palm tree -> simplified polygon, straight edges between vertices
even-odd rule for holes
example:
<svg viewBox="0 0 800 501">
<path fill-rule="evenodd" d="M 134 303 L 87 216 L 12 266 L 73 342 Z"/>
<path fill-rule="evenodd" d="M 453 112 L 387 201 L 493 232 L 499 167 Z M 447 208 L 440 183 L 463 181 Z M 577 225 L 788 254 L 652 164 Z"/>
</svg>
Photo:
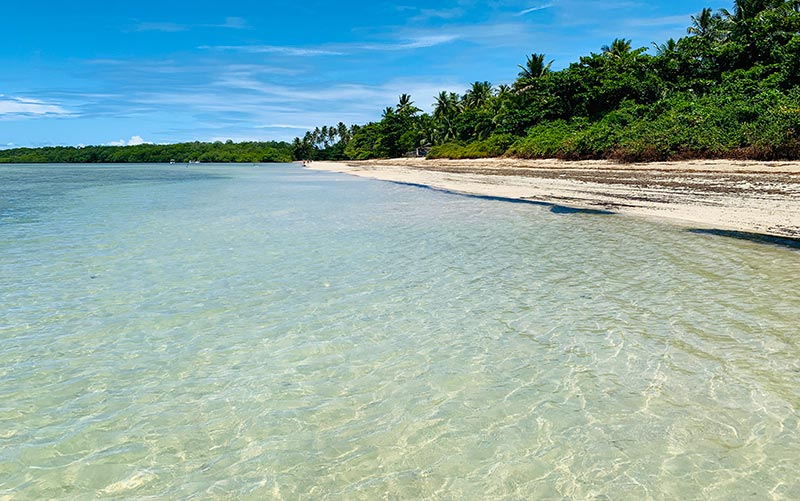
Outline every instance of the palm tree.
<svg viewBox="0 0 800 501">
<path fill-rule="evenodd" d="M 526 57 L 526 64 L 517 66 L 522 70 L 518 73 L 518 77 L 513 86 L 517 94 L 522 94 L 534 88 L 540 80 L 550 73 L 550 68 L 554 60 L 545 63 L 545 54 L 534 53 Z"/>
<path fill-rule="evenodd" d="M 553 60 L 545 64 L 544 62 L 545 58 L 545 54 L 532 53 L 531 56 L 527 56 L 525 66 L 519 65 L 518 66 L 521 70 L 518 75 L 519 80 L 526 79 L 528 80 L 542 77 L 549 73 Z"/>
<path fill-rule="evenodd" d="M 460 110 L 460 99 L 458 95 L 452 92 L 441 91 L 435 98 L 434 113 L 434 118 L 453 118 Z"/>
<path fill-rule="evenodd" d="M 702 38 L 710 40 L 716 38 L 719 32 L 719 25 L 722 19 L 721 14 L 713 14 L 711 8 L 704 8 L 698 16 L 691 16 L 692 24 L 687 30 L 688 34 L 698 36 Z"/>
<path fill-rule="evenodd" d="M 631 40 L 624 39 L 619 39 L 614 40 L 610 46 L 608 45 L 601 47 L 601 51 L 602 51 L 604 55 L 614 58 L 621 58 L 630 53 L 631 51 Z"/>
<path fill-rule="evenodd" d="M 453 92 L 442 91 L 435 97 L 434 112 L 433 116 L 435 124 L 433 136 L 436 141 L 440 143 L 455 139 L 456 135 L 455 123 L 455 119 L 462 110 L 462 106 L 459 95 Z"/>
<path fill-rule="evenodd" d="M 319 134 L 319 138 L 323 143 L 325 148 L 329 147 L 328 146 L 328 126 L 324 126 L 320 129 Z"/>
<path fill-rule="evenodd" d="M 410 95 L 405 93 L 402 93 L 399 98 L 399 102 L 396 108 L 398 113 L 402 115 L 408 116 L 413 115 L 421 111 L 419 108 L 415 107 Z"/>
<path fill-rule="evenodd" d="M 339 137 L 341 141 L 346 143 L 350 141 L 350 136 L 348 128 L 344 123 L 340 121 L 337 125 L 337 132 Z"/>
<path fill-rule="evenodd" d="M 402 109 L 410 106 L 413 105 L 413 101 L 411 100 L 411 96 L 408 94 L 404 93 L 400 95 L 399 100 L 398 109 Z"/>
<path fill-rule="evenodd" d="M 678 44 L 672 37 L 664 43 L 660 44 L 653 42 L 653 45 L 658 55 L 672 54 L 678 50 Z"/>
<path fill-rule="evenodd" d="M 732 22 L 737 23 L 742 21 L 755 19 L 760 13 L 766 10 L 780 8 L 786 4 L 786 0 L 734 0 L 734 12 L 731 14 L 727 9 L 720 9 L 721 16 Z"/>
<path fill-rule="evenodd" d="M 493 95 L 493 88 L 490 82 L 486 81 L 481 82 L 475 81 L 464 96 L 463 101 L 466 108 L 475 109 L 482 107 Z"/>
</svg>

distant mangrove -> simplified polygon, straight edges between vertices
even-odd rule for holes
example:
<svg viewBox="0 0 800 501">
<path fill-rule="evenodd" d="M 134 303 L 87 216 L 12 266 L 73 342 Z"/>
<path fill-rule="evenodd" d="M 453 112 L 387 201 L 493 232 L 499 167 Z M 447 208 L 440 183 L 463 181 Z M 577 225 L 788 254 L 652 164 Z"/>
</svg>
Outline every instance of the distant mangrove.
<svg viewBox="0 0 800 501">
<path fill-rule="evenodd" d="M 165 163 L 209 162 L 232 163 L 289 162 L 293 160 L 293 147 L 287 142 L 245 142 L 235 143 L 231 141 L 221 142 L 192 142 L 172 144 L 144 144 L 128 146 L 95 146 L 73 147 L 62 146 L 33 148 L 19 148 L 0 150 L 0 163 Z"/>
</svg>

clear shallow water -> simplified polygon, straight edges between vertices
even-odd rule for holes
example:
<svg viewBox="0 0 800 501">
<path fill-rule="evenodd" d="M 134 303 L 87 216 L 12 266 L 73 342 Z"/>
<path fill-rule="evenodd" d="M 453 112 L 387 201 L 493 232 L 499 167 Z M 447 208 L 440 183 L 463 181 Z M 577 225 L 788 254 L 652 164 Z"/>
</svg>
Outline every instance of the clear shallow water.
<svg viewBox="0 0 800 501">
<path fill-rule="evenodd" d="M 0 499 L 114 497 L 153 498 L 436 498 L 799 499 L 800 441 L 800 251 L 688 232 L 679 228 L 614 216 L 551 213 L 546 207 L 491 201 L 289 167 L 13 166 L 0 169 Z"/>
</svg>

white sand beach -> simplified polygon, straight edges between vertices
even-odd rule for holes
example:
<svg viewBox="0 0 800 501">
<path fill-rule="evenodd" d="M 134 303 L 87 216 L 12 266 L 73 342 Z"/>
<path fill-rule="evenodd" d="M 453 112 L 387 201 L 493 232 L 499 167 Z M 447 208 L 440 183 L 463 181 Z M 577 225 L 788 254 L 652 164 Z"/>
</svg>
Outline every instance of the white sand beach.
<svg viewBox="0 0 800 501">
<path fill-rule="evenodd" d="M 575 208 L 611 211 L 622 214 L 662 219 L 697 228 L 726 230 L 793 238 L 800 238 L 800 162 L 765 162 L 722 160 L 705 160 L 635 164 L 621 164 L 605 161 L 580 161 L 497 159 L 459 160 L 392 159 L 382 160 L 335 162 L 311 162 L 306 166 L 311 169 L 337 172 L 388 181 L 418 184 L 461 193 L 536 201 Z"/>
</svg>

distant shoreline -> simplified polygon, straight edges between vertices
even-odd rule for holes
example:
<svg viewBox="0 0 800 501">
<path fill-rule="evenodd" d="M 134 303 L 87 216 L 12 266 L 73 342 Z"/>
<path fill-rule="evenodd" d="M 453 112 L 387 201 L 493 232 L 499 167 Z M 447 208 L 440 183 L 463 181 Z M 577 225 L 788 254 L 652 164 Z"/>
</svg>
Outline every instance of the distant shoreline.
<svg viewBox="0 0 800 501">
<path fill-rule="evenodd" d="M 544 203 L 560 207 L 604 211 L 665 220 L 703 230 L 720 230 L 800 240 L 800 162 L 784 161 L 769 162 L 714 160 L 620 164 L 607 161 L 579 161 L 496 159 L 459 160 L 388 159 L 382 160 L 333 162 L 315 161 L 305 166 L 310 169 L 343 173 L 381 180 L 414 184 L 460 193 Z"/>
</svg>

